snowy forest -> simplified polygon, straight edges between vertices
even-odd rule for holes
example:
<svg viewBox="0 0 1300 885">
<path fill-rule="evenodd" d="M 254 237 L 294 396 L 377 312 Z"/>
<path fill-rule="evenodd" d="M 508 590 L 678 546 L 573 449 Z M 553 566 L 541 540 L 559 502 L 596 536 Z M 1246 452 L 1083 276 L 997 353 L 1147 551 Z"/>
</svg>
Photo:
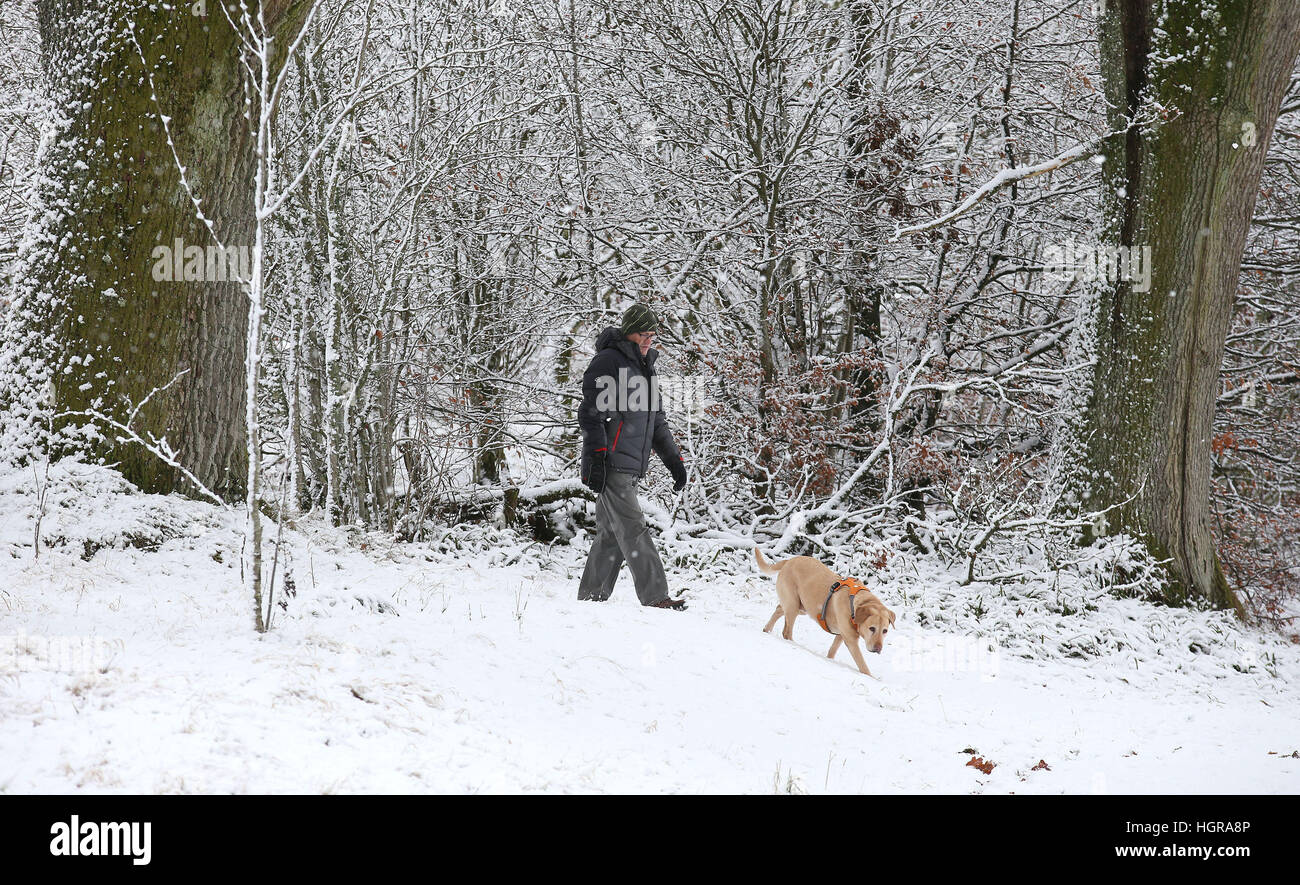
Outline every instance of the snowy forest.
<svg viewBox="0 0 1300 885">
<path fill-rule="evenodd" d="M 90 636 L 97 663 L 74 695 L 91 710 L 100 681 L 183 654 L 142 647 L 178 632 L 241 674 L 271 655 L 281 694 L 303 655 L 344 654 L 339 705 L 420 727 L 475 728 L 495 714 L 423 683 L 441 680 L 469 695 L 506 675 L 456 675 L 481 655 L 546 672 L 530 655 L 557 656 L 579 669 L 512 690 L 566 698 L 513 714 L 546 724 L 556 702 L 602 711 L 595 689 L 631 676 L 523 643 L 531 628 L 593 617 L 592 633 L 633 630 L 598 653 L 638 672 L 663 672 L 680 644 L 715 644 L 777 669 L 784 647 L 759 631 L 777 595 L 752 561 L 807 555 L 863 580 L 899 615 L 879 685 L 852 683 L 874 715 L 922 718 L 925 697 L 953 675 L 953 642 L 1018 690 L 1014 666 L 1045 665 L 1136 735 L 1160 717 L 1138 700 L 1168 690 L 1170 704 L 1208 693 L 1237 699 L 1189 725 L 1215 754 L 1248 730 L 1263 744 L 1204 790 L 1297 788 L 1280 698 L 1300 664 L 1300 6 L 1288 0 L 5 0 L 0 3 L 0 478 L 3 665 L 68 681 L 44 635 Z M 162 771 L 141 757 L 47 745 L 0 769 L 0 790 L 474 790 L 857 791 L 870 763 L 823 739 L 805 760 L 751 747 L 753 780 L 708 779 L 709 727 L 672 744 L 701 764 L 668 774 L 582 764 L 558 776 L 489 742 L 467 773 L 402 781 L 381 766 L 293 780 L 278 761 L 256 774 L 224 774 L 214 756 Z M 597 495 L 581 480 L 583 376 L 599 335 L 636 302 L 654 309 L 663 407 L 688 475 L 684 489 L 652 458 L 640 502 L 685 615 L 638 611 L 626 571 L 609 609 L 576 602 L 577 577 L 595 531 Z M 1101 741 L 1068 748 L 1071 716 L 1042 697 L 1042 734 L 950 738 L 943 751 L 1000 755 L 1001 768 L 894 780 L 894 790 L 1021 790 L 1041 754 L 1051 791 L 1184 789 L 1198 763 L 1185 733 L 1148 752 L 1129 781 Z M 844 656 L 826 665 L 815 621 L 800 619 L 799 683 L 861 680 Z M 4 689 L 0 746 L 16 746 L 43 702 L 26 690 Z M 668 740 L 676 713 L 646 711 L 610 741 Z M 445 656 L 436 669 L 366 671 L 421 640 Z M 704 710 L 714 672 L 703 665 L 674 682 Z M 315 689 L 294 689 L 283 716 L 307 719 Z M 1122 679 L 1133 698 L 1106 707 L 1096 685 Z M 220 730 L 202 714 L 176 710 L 200 735 Z M 941 721 L 984 722 L 949 699 Z M 289 728 L 264 710 L 245 729 Z M 218 678 L 190 662 L 191 686 Z"/>
</svg>

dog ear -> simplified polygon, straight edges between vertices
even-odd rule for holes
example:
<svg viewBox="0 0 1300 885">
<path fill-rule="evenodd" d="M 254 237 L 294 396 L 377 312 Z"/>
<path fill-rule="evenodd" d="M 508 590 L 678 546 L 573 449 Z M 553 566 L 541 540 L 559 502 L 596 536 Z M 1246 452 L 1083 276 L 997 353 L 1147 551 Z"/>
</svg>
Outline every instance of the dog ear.
<svg viewBox="0 0 1300 885">
<path fill-rule="evenodd" d="M 889 613 L 889 622 L 891 627 L 894 626 L 895 621 L 896 617 L 893 611 L 888 609 Z"/>
</svg>

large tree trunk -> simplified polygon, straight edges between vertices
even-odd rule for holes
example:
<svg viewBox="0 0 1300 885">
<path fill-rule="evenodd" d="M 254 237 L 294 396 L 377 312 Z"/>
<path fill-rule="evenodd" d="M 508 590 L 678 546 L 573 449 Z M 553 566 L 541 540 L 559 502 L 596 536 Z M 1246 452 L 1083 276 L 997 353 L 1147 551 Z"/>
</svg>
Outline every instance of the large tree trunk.
<svg viewBox="0 0 1300 885">
<path fill-rule="evenodd" d="M 1243 248 L 1256 197 L 1265 152 L 1300 45 L 1300 5 L 1293 0 L 1219 0 L 1213 5 L 1193 0 L 1110 0 L 1102 5 L 1101 51 L 1113 131 L 1123 128 L 1128 117 L 1154 120 L 1110 139 L 1105 158 L 1107 244 L 1151 250 L 1150 286 L 1134 282 L 1097 283 L 1085 312 L 1083 353 L 1095 359 L 1077 430 L 1078 490 L 1087 509 L 1115 508 L 1102 525 L 1102 532 L 1129 531 L 1144 539 L 1153 555 L 1169 559 L 1174 592 L 1209 599 L 1215 606 L 1242 609 L 1219 566 L 1209 526 L 1210 457 L 1213 410 L 1226 333 L 1233 306 Z"/>
<path fill-rule="evenodd" d="M 246 110 L 238 39 L 216 1 L 164 7 L 142 0 L 38 0 L 42 46 L 56 106 L 63 116 L 43 155 L 38 197 L 44 214 L 29 245 L 9 334 L 22 340 L 23 370 L 32 389 L 52 386 L 55 431 L 97 424 L 106 434 L 89 445 L 92 453 L 115 463 L 126 477 L 147 492 L 194 491 L 183 472 L 111 426 L 116 421 L 168 452 L 203 485 L 228 498 L 238 498 L 246 484 L 245 359 L 248 302 L 245 290 L 229 272 L 249 273 L 249 263 L 218 261 L 214 240 L 183 185 L 175 157 L 185 166 L 188 184 L 221 243 L 242 259 L 253 247 L 254 140 Z M 282 22 L 291 0 L 265 3 L 270 24 Z M 181 279 L 175 279 L 177 241 L 191 252 L 180 255 Z M 158 112 L 168 117 L 175 158 Z M 106 415 L 110 422 L 88 420 L 90 412 Z"/>
</svg>

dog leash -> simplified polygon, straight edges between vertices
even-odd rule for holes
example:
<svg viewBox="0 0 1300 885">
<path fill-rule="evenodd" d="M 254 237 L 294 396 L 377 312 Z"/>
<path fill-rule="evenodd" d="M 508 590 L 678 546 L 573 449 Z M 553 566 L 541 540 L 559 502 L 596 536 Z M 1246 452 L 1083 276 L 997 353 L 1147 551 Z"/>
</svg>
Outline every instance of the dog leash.
<svg viewBox="0 0 1300 885">
<path fill-rule="evenodd" d="M 840 589 L 847 589 L 850 595 L 851 615 L 850 621 L 856 631 L 857 627 L 855 609 L 855 598 L 857 593 L 867 589 L 861 582 L 853 578 L 846 578 L 837 581 L 832 584 L 825 601 L 817 618 L 818 622 L 826 632 L 836 635 L 830 628 L 826 620 L 826 614 L 830 602 L 835 592 Z"/>
</svg>

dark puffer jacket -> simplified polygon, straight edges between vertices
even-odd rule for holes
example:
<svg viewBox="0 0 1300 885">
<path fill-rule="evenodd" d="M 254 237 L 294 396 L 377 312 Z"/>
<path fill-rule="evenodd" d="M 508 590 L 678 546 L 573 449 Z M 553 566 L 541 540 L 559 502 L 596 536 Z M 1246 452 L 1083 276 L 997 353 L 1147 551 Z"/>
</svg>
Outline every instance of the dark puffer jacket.
<svg viewBox="0 0 1300 885">
<path fill-rule="evenodd" d="M 651 348 L 643 360 L 636 345 L 625 337 L 618 327 L 608 327 L 597 336 L 596 353 L 583 376 L 583 400 L 578 413 L 579 424 L 583 433 L 582 474 L 584 479 L 588 476 L 593 457 L 598 451 L 605 454 L 607 469 L 642 477 L 646 474 L 649 455 L 653 449 L 670 469 L 682 463 L 682 458 L 667 422 L 660 402 L 652 403 L 651 386 L 658 351 Z M 642 379 L 639 383 L 631 381 L 638 376 Z"/>
</svg>

